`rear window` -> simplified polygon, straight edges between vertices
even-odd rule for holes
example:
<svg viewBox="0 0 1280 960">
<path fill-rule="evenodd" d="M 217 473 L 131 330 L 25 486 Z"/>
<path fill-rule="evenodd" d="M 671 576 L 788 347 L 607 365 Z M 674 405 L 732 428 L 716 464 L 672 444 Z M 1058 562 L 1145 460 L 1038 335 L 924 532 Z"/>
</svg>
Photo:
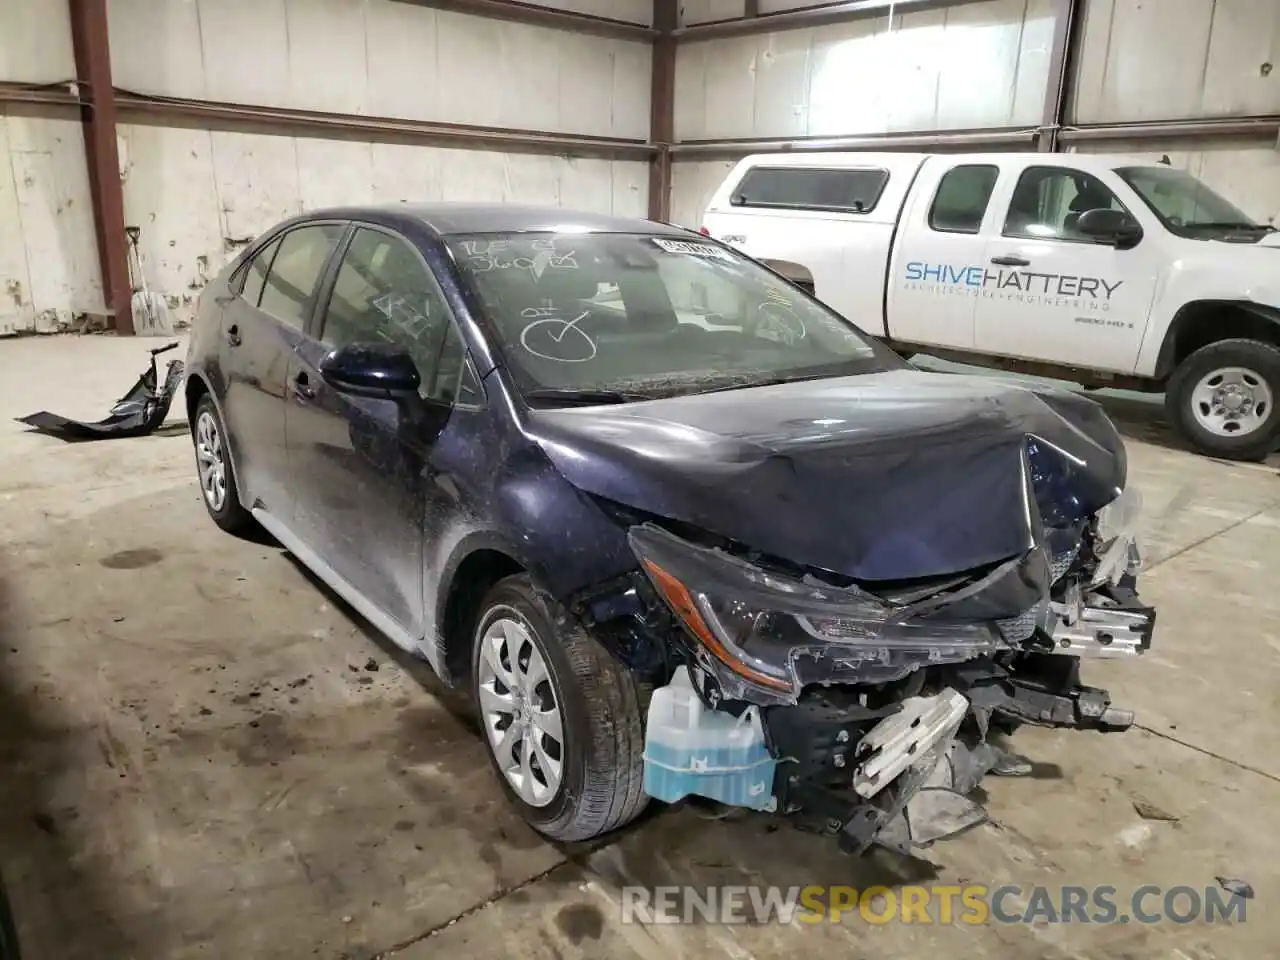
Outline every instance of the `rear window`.
<svg viewBox="0 0 1280 960">
<path fill-rule="evenodd" d="M 874 209 L 888 179 L 888 171 L 883 169 L 824 169 L 804 167 L 757 167 L 749 170 L 731 196 L 731 203 L 736 206 L 801 209 L 861 213 L 868 213 Z"/>
</svg>

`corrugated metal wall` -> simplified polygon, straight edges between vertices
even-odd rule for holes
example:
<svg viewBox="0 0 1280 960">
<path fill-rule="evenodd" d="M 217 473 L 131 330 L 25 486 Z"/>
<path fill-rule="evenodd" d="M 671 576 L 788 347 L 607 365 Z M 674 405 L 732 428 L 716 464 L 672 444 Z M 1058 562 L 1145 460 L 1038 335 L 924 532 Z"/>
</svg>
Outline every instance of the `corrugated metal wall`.
<svg viewBox="0 0 1280 960">
<path fill-rule="evenodd" d="M 677 55 L 675 131 L 677 140 L 845 135 L 1009 125 L 1035 125 L 1043 103 L 1053 25 L 1050 0 L 988 0 L 939 10 L 863 19 L 815 29 L 794 29 L 755 36 L 681 44 Z"/>
<path fill-rule="evenodd" d="M 1025 127 L 1040 123 L 1055 22 L 1049 0 L 989 0 L 945 9 L 863 19 L 840 25 L 681 45 L 678 62 L 676 132 L 677 140 L 853 135 L 1002 126 Z M 1072 120 L 1081 124 L 1277 114 L 1280 109 L 1280 0 L 1087 0 Z M 1168 154 L 1229 196 L 1255 217 L 1279 217 L 1280 155 L 1270 138 L 1248 141 L 1163 144 L 1091 143 L 1084 150 Z M 696 227 L 707 200 L 731 164 L 721 161 L 686 161 L 674 165 L 672 210 L 675 221 Z M 742 15 L 742 0 L 684 0 L 684 23 L 692 24 Z M 789 0 L 761 0 L 761 12 L 802 6 Z"/>
<path fill-rule="evenodd" d="M 139 93 L 366 115 L 644 139 L 649 135 L 650 45 L 465 15 L 379 0 L 110 0 L 109 9 L 114 79 L 117 87 Z M 303 209 L 335 204 L 444 198 L 547 203 L 642 217 L 647 209 L 648 164 L 353 140 L 123 124 L 119 137 L 127 222 L 141 227 L 141 248 L 150 285 L 168 295 L 179 319 L 187 317 L 196 292 L 246 240 L 279 219 Z M 0 204 L 0 222 L 19 222 L 20 230 L 0 230 L 0 332 L 57 328 L 78 311 L 103 309 L 80 123 L 72 120 L 0 116 Z M 47 83 L 75 76 L 63 0 L 1 0 L 0 8 L 0 79 Z M 648 24 L 651 0 L 562 0 L 546 5 Z"/>
<path fill-rule="evenodd" d="M 75 311 L 101 309 L 102 295 L 81 125 L 77 120 L 0 111 L 0 335 L 29 330 L 53 331 Z M 48 84 L 74 77 L 75 73 L 66 5 L 35 0 L 0 0 L 0 79 Z"/>
</svg>

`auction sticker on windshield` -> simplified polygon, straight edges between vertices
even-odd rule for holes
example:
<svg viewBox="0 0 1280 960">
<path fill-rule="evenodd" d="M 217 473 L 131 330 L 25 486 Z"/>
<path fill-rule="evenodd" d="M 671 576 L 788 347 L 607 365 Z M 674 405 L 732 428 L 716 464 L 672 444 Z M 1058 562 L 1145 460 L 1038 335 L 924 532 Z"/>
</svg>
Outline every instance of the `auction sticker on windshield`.
<svg viewBox="0 0 1280 960">
<path fill-rule="evenodd" d="M 653 242 L 668 253 L 693 255 L 718 259 L 733 263 L 733 257 L 716 245 L 685 241 L 673 240 L 654 237 Z"/>
</svg>

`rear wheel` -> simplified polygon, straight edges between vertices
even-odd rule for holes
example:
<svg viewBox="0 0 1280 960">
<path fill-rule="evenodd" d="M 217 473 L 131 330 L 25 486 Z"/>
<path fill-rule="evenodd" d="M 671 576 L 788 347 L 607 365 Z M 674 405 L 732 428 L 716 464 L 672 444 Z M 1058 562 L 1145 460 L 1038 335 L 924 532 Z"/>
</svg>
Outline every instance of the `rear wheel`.
<svg viewBox="0 0 1280 960">
<path fill-rule="evenodd" d="M 251 515 L 241 504 L 233 466 L 231 461 L 225 429 L 211 396 L 206 393 L 197 403 L 191 427 L 202 497 L 209 515 L 220 528 L 229 533 L 243 534 L 256 524 Z"/>
<path fill-rule="evenodd" d="M 547 596 L 535 588 L 527 575 L 502 579 L 485 598 L 475 634 L 472 662 L 472 691 L 492 764 L 507 795 L 535 830 L 558 841 L 582 841 L 625 825 L 642 811 L 648 800 L 643 791 L 643 725 L 640 689 L 633 676 Z"/>
<path fill-rule="evenodd" d="M 1166 406 L 1171 417 L 1184 436 L 1202 453 L 1231 460 L 1259 460 L 1275 450 L 1280 443 L 1280 348 L 1265 342 L 1242 339 L 1231 339 L 1208 345 L 1194 352 L 1181 363 L 1170 380 L 1166 393 Z"/>
</svg>

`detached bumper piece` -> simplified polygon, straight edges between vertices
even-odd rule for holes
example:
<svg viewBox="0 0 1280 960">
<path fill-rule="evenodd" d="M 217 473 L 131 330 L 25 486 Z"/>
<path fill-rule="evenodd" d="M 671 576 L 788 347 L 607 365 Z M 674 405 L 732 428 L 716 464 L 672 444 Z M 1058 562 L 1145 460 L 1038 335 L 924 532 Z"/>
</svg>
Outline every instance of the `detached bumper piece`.
<svg viewBox="0 0 1280 960">
<path fill-rule="evenodd" d="M 37 412 L 17 420 L 43 433 L 71 442 L 116 438 L 145 436 L 156 431 L 167 417 L 173 398 L 183 380 L 184 366 L 183 361 L 170 361 L 163 383 L 159 382 L 157 356 L 178 347 L 178 342 L 151 350 L 150 366 L 124 396 L 114 404 L 106 418 L 93 422 L 76 421 L 47 411 Z"/>
</svg>

